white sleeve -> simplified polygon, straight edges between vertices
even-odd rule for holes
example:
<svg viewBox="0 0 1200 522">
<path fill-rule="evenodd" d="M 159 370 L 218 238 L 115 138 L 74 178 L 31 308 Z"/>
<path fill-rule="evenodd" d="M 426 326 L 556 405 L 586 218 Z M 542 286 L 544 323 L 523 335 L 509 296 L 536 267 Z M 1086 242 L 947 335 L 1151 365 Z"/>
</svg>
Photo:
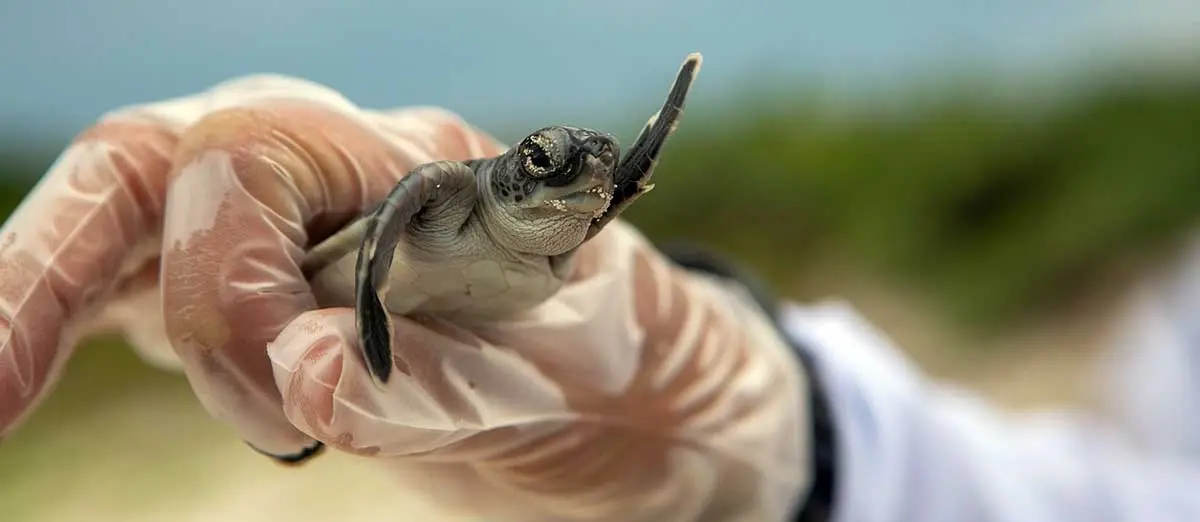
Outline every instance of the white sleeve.
<svg viewBox="0 0 1200 522">
<path fill-rule="evenodd" d="M 892 344 L 846 305 L 834 304 L 808 308 L 789 306 L 783 311 L 784 327 L 812 356 L 829 401 L 836 442 L 836 473 L 832 520 L 843 522 L 1025 522 L 1200 521 L 1200 470 L 1186 462 L 1133 451 L 1115 432 L 1068 413 L 1017 416 L 999 410 L 969 393 L 927 380 Z"/>
<path fill-rule="evenodd" d="M 1195 241 L 1170 269 L 1139 289 L 1100 377 L 1108 385 L 1101 391 L 1122 423 L 1145 449 L 1200 464 L 1200 241 Z"/>
</svg>

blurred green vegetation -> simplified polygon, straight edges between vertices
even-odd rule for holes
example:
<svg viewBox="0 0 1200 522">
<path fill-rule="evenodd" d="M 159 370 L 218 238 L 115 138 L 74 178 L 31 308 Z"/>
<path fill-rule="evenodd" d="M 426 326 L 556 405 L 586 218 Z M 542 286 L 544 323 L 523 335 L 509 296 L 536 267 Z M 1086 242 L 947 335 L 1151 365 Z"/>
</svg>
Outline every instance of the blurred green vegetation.
<svg viewBox="0 0 1200 522">
<path fill-rule="evenodd" d="M 1107 82 L 1073 90 L 1049 104 L 1032 102 L 1037 96 L 986 97 L 971 89 L 925 90 L 919 95 L 853 111 L 831 112 L 818 93 L 748 96 L 717 111 L 691 113 L 670 145 L 655 177 L 659 189 L 633 207 L 628 217 L 656 240 L 681 237 L 701 241 L 738 255 L 792 295 L 806 291 L 796 286 L 797 275 L 836 266 L 926 292 L 950 317 L 964 325 L 989 329 L 1003 327 L 1037 312 L 1092 281 L 1105 267 L 1167 243 L 1193 224 L 1200 208 L 1200 75 L 1167 81 Z M 7 214 L 54 157 L 8 150 L 0 174 L 0 207 Z"/>
<path fill-rule="evenodd" d="M 660 188 L 631 209 L 629 218 L 654 238 L 685 237 L 737 253 L 783 287 L 803 293 L 805 289 L 788 286 L 798 273 L 837 266 L 927 294 L 941 313 L 978 334 L 991 333 L 1032 318 L 1092 283 L 1115 264 L 1146 260 L 1195 224 L 1200 203 L 1200 77 L 1110 84 L 1079 90 L 1048 106 L 1031 102 L 986 100 L 968 91 L 917 102 L 909 110 L 884 108 L 832 115 L 819 103 L 779 108 L 768 101 L 710 118 L 686 120 L 654 178 Z"/>
</svg>

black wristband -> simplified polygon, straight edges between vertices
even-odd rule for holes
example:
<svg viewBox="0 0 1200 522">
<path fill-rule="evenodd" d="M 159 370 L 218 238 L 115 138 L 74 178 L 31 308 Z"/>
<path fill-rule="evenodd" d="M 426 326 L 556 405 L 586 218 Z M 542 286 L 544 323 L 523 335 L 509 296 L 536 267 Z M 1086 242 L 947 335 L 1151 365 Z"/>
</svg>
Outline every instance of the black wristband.
<svg viewBox="0 0 1200 522">
<path fill-rule="evenodd" d="M 824 522 L 832 518 L 832 514 L 836 481 L 836 454 L 837 442 L 834 423 L 822 379 L 809 352 L 784 333 L 783 337 L 789 341 L 806 371 L 809 391 L 812 434 L 813 481 L 808 496 L 796 518 L 795 522 Z"/>
<path fill-rule="evenodd" d="M 685 269 L 697 271 L 735 281 L 746 287 L 756 302 L 769 317 L 773 318 L 779 334 L 792 348 L 807 374 L 812 447 L 812 483 L 807 496 L 795 518 L 794 522 L 825 522 L 831 519 L 836 481 L 836 453 L 837 443 L 834 423 L 822 380 L 809 351 L 796 340 L 785 332 L 781 323 L 777 299 L 760 278 L 728 259 L 708 249 L 690 243 L 668 243 L 660 246 L 660 251 L 675 263 Z"/>
</svg>

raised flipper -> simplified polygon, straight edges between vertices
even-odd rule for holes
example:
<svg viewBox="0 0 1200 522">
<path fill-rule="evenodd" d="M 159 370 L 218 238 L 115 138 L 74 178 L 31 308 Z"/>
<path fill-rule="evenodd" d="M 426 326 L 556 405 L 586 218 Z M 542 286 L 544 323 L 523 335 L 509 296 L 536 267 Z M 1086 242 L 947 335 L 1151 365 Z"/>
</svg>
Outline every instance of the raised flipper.
<svg viewBox="0 0 1200 522">
<path fill-rule="evenodd" d="M 682 65 L 661 109 L 650 118 L 616 168 L 614 175 L 614 188 L 613 199 L 605 213 L 593 221 L 586 238 L 590 239 L 638 198 L 653 188 L 649 182 L 665 142 L 676 129 L 680 120 L 688 93 L 701 67 L 702 57 L 698 52 L 688 56 Z"/>
<path fill-rule="evenodd" d="M 462 162 L 440 161 L 419 166 L 401 179 L 374 213 L 368 216 L 355 268 L 356 318 L 360 347 L 370 373 L 378 384 L 387 384 L 393 365 L 392 339 L 394 326 L 388 311 L 383 304 L 389 287 L 390 272 L 396 251 L 406 237 L 415 219 L 423 219 L 419 231 L 423 234 L 457 234 L 470 215 L 475 203 L 476 179 L 473 171 Z"/>
</svg>

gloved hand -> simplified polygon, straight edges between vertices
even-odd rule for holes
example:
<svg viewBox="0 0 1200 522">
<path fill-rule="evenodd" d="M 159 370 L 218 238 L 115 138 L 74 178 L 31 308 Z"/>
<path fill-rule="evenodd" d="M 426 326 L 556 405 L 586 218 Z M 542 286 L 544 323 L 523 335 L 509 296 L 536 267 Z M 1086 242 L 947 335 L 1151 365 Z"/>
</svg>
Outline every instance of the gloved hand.
<svg viewBox="0 0 1200 522">
<path fill-rule="evenodd" d="M 784 520 L 809 485 L 808 424 L 803 370 L 765 317 L 740 288 L 673 267 L 630 226 L 617 220 L 581 249 L 571 281 L 557 295 L 516 322 L 466 329 L 440 320 L 395 318 L 395 373 L 384 391 L 374 385 L 357 350 L 352 309 L 320 309 L 298 267 L 305 251 L 386 194 L 399 177 L 421 162 L 495 155 L 504 147 L 445 111 L 423 107 L 380 112 L 362 110 L 324 87 L 285 77 L 252 77 L 223 84 L 196 96 L 115 111 L 75 141 L 3 229 L 0 251 L 0 308 L 7 334 L 0 348 L 0 435 L 11 429 L 45 392 L 80 335 L 117 328 L 149 359 L 182 368 L 208 412 L 231 425 L 255 448 L 278 457 L 303 456 L 320 441 L 341 450 L 375 458 L 402 478 L 404 485 L 491 520 Z"/>
</svg>

